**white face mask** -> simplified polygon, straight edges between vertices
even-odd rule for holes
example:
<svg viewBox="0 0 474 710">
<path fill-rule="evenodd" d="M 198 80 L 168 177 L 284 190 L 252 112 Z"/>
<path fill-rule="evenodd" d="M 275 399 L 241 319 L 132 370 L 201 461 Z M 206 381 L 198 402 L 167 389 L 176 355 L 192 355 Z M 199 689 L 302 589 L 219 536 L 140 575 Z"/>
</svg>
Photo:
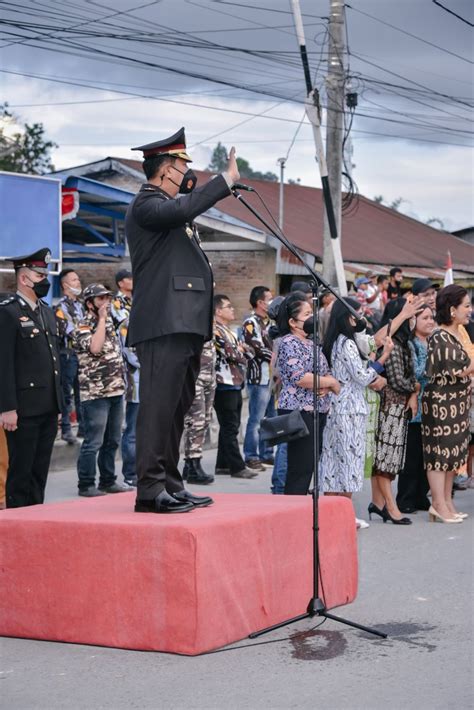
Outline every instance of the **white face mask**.
<svg viewBox="0 0 474 710">
<path fill-rule="evenodd" d="M 82 293 L 82 290 L 83 289 L 70 286 L 68 286 L 69 291 L 73 294 L 73 295 L 78 296 Z"/>
</svg>

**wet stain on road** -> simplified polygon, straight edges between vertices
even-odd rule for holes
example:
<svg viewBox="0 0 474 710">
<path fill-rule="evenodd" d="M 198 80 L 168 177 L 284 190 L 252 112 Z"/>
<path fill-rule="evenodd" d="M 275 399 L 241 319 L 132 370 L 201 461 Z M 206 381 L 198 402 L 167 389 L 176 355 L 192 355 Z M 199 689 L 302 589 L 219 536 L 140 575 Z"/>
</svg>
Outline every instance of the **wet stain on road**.
<svg viewBox="0 0 474 710">
<path fill-rule="evenodd" d="M 310 630 L 309 631 L 292 636 L 290 640 L 293 647 L 292 653 L 292 657 L 299 660 L 314 660 L 323 661 L 333 659 L 343 654 L 347 647 L 347 641 L 341 631 Z"/>
<path fill-rule="evenodd" d="M 386 646 L 394 645 L 395 642 L 401 642 L 406 643 L 409 647 L 416 648 L 432 652 L 436 650 L 437 645 L 432 643 L 433 639 L 430 635 L 436 631 L 436 627 L 431 625 L 413 622 L 391 622 L 377 625 L 377 629 L 387 634 L 388 638 L 379 642 Z M 365 639 L 374 637 L 369 634 L 363 632 L 359 632 L 359 636 Z"/>
</svg>

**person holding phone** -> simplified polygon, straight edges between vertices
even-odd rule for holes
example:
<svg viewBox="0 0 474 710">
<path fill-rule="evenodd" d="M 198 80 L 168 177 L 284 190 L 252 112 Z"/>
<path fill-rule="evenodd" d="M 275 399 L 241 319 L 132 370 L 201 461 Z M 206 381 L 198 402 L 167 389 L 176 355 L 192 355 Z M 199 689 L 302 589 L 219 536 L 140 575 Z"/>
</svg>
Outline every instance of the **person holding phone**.
<svg viewBox="0 0 474 710">
<path fill-rule="evenodd" d="M 425 372 L 426 367 L 428 339 L 435 327 L 435 323 L 433 311 L 429 305 L 424 305 L 416 317 L 416 324 L 409 340 L 409 345 L 412 351 L 416 379 L 420 384 L 421 389 L 418 396 L 418 413 L 411 419 L 408 428 L 406 458 L 404 468 L 398 478 L 397 503 L 402 513 L 413 513 L 419 510 L 428 510 L 430 506 L 428 496 L 429 486 L 423 456 L 421 425 L 421 398 L 427 379 Z"/>
<path fill-rule="evenodd" d="M 371 385 L 375 391 L 381 391 L 386 384 L 385 378 L 380 375 L 377 367 L 372 367 L 366 347 L 365 320 L 361 318 L 357 321 L 343 302 L 336 301 L 333 307 L 323 348 L 323 352 L 334 376 L 341 385 L 340 393 L 330 394 L 330 406 L 324 433 L 320 468 L 321 486 L 326 495 L 343 495 L 350 498 L 362 489 L 363 479 L 367 420 L 369 413 L 369 408 L 365 395 L 366 388 Z M 390 355 L 392 344 L 388 338 L 380 364 L 380 370 Z M 362 310 L 358 301 L 346 297 L 344 301 L 362 316 Z M 365 521 L 356 520 L 357 527 L 368 527 Z M 363 340 L 357 337 L 363 332 Z"/>
<path fill-rule="evenodd" d="M 373 500 L 369 506 L 369 515 L 376 514 L 381 516 L 384 522 L 388 520 L 397 525 L 409 525 L 412 521 L 408 518 L 402 516 L 392 492 L 391 483 L 403 469 L 406 451 L 407 429 L 409 420 L 417 414 L 420 384 L 416 381 L 412 353 L 409 344 L 410 333 L 415 324 L 413 319 L 404 321 L 393 336 L 393 350 L 390 357 L 385 364 L 385 375 L 388 385 L 382 390 L 380 404 L 372 487 Z M 380 326 L 385 327 L 400 314 L 405 305 L 405 299 L 397 298 L 387 304 Z"/>
</svg>

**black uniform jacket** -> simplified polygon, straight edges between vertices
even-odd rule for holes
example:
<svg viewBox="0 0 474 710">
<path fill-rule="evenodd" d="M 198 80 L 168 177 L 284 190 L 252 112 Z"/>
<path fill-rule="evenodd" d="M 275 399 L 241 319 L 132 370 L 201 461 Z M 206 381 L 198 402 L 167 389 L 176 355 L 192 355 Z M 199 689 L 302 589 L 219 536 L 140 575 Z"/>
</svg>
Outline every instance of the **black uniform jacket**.
<svg viewBox="0 0 474 710">
<path fill-rule="evenodd" d="M 128 343 L 132 345 L 160 336 L 179 333 L 192 333 L 204 336 L 206 340 L 212 339 L 212 313 L 213 277 L 210 265 L 200 245 L 192 223 L 193 219 L 231 193 L 224 177 L 221 174 L 204 185 L 177 199 L 171 198 L 158 187 L 145 183 L 128 208 L 125 223 L 126 235 L 129 247 L 134 283 L 133 301 L 128 332 Z"/>
<path fill-rule="evenodd" d="M 0 412 L 16 410 L 19 416 L 32 416 L 60 412 L 61 396 L 59 365 L 59 347 L 55 314 L 44 302 L 40 302 L 40 308 L 33 311 L 26 302 L 17 294 L 13 294 L 0 300 Z"/>
</svg>

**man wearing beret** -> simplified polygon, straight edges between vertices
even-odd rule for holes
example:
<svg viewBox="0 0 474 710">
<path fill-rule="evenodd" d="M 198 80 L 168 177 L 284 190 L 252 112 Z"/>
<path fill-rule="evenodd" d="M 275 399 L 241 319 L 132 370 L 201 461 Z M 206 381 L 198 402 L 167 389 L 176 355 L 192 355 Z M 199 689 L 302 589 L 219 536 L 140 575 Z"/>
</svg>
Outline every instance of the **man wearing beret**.
<svg viewBox="0 0 474 710">
<path fill-rule="evenodd" d="M 212 337 L 212 315 L 213 277 L 211 267 L 203 250 L 193 220 L 220 200 L 230 195 L 232 185 L 239 179 L 234 147 L 230 153 L 227 171 L 195 190 L 196 176 L 187 166 L 191 159 L 186 151 L 184 128 L 170 138 L 140 147 L 144 157 L 143 167 L 147 180 L 129 206 L 125 226 L 134 280 L 134 293 L 128 333 L 129 344 L 136 347 L 140 365 L 140 402 L 136 433 L 137 493 L 135 512 L 172 513 L 186 512 L 212 503 L 212 498 L 196 496 L 185 490 L 177 465 L 184 417 L 193 400 L 203 344 Z"/>
<path fill-rule="evenodd" d="M 46 483 L 53 446 L 56 435 L 58 414 L 61 409 L 61 393 L 57 323 L 54 313 L 42 299 L 49 292 L 48 266 L 51 256 L 49 249 L 45 248 L 30 255 L 10 259 L 15 269 L 17 282 L 17 293 L 3 299 L 0 303 L 0 412 L 0 424 L 5 431 L 8 445 L 9 462 L 6 486 L 6 508 L 13 508 L 43 503 Z"/>
</svg>

